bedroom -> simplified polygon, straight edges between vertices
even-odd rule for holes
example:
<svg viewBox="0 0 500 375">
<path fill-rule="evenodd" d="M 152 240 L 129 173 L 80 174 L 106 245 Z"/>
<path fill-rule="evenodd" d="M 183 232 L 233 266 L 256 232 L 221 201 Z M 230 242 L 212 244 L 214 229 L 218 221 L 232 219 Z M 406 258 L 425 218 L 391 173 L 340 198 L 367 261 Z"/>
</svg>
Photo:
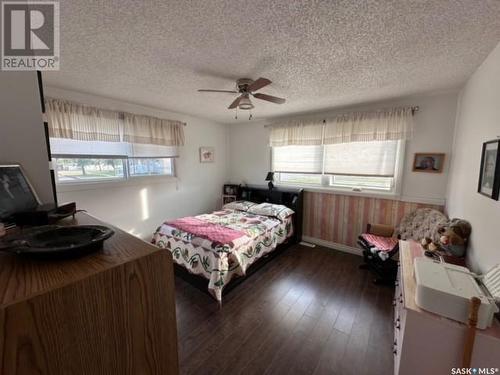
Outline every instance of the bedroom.
<svg viewBox="0 0 500 375">
<path fill-rule="evenodd" d="M 241 2 L 237 1 L 194 2 L 70 1 L 49 3 L 47 8 L 2 2 L 2 70 L 0 74 L 0 169 L 20 165 L 37 204 L 76 203 L 76 223 L 67 218 L 57 222 L 63 225 L 96 223 L 111 227 L 114 233 L 97 252 L 65 260 L 40 260 L 3 251 L 0 284 L 2 299 L 2 373 L 147 373 L 157 373 L 444 374 L 458 368 L 498 368 L 500 325 L 496 317 L 488 330 L 476 329 L 472 354 L 466 362 L 467 321 L 442 327 L 442 319 L 413 304 L 414 297 L 397 298 L 415 279 L 394 286 L 404 273 L 414 270 L 403 262 L 406 245 L 423 253 L 417 238 L 400 243 L 391 231 L 388 242 L 401 248 L 373 260 L 357 239 L 368 227 L 399 231 L 413 213 L 432 208 L 434 217 L 461 218 L 473 228 L 457 261 L 479 275 L 500 263 L 498 250 L 500 214 L 498 196 L 500 169 L 490 157 L 500 136 L 500 2 L 492 1 Z M 0 249 L 10 236 L 24 232 L 11 227 L 10 179 L 2 177 Z M 57 58 L 52 71 L 42 64 L 53 62 L 33 46 L 17 53 L 33 35 L 44 44 L 54 43 L 49 55 Z M 20 12 L 33 18 L 22 39 L 12 37 Z M 39 70 L 14 64 L 31 55 Z M 52 22 L 52 33 L 41 27 Z M 397 276 L 398 258 L 404 270 Z M 14 200 L 16 209 L 26 201 Z"/>
</svg>

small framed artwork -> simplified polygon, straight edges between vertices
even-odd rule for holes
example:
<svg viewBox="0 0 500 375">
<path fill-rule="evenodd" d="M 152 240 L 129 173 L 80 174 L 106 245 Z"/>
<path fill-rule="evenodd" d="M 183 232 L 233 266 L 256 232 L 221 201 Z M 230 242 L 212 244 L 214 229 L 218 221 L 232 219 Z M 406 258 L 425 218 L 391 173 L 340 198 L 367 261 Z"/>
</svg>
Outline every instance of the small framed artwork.
<svg viewBox="0 0 500 375">
<path fill-rule="evenodd" d="M 443 170 L 445 155 L 444 153 L 416 153 L 414 158 L 413 171 L 416 172 L 441 173 Z"/>
<path fill-rule="evenodd" d="M 478 192 L 492 199 L 497 200 L 499 199 L 500 182 L 500 155 L 499 151 L 500 145 L 500 139 L 483 143 L 479 181 Z"/>
<path fill-rule="evenodd" d="M 214 147 L 200 147 L 199 151 L 200 155 L 200 162 L 203 163 L 209 163 L 214 162 L 215 158 L 215 151 Z"/>
</svg>

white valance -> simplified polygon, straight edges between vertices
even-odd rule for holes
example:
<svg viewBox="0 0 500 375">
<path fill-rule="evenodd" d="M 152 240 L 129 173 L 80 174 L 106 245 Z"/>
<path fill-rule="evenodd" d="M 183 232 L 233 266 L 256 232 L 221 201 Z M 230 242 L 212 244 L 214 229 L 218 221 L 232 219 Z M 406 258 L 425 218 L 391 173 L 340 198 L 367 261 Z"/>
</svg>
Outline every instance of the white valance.
<svg viewBox="0 0 500 375">
<path fill-rule="evenodd" d="M 132 143 L 171 146 L 179 146 L 184 145 L 184 134 L 183 129 L 184 123 L 177 121 L 156 118 L 154 117 L 124 113 L 124 141 Z"/>
<path fill-rule="evenodd" d="M 274 147 L 296 145 L 326 145 L 342 143 L 399 140 L 411 139 L 413 132 L 413 109 L 409 107 L 372 112 L 351 113 L 322 120 L 294 120 L 271 125 L 270 146 Z"/>
<path fill-rule="evenodd" d="M 413 132 L 413 109 L 409 107 L 376 112 L 352 113 L 326 120 L 323 143 L 327 145 L 341 143 L 399 140 L 411 139 Z"/>
<path fill-rule="evenodd" d="M 184 135 L 183 128 L 185 124 L 181 122 L 153 117 L 97 108 L 68 101 L 58 99 L 46 98 L 47 117 L 50 137 L 83 141 L 104 142 L 124 142 L 132 144 L 139 144 L 169 146 L 184 146 Z"/>
<path fill-rule="evenodd" d="M 322 145 L 323 129 L 323 124 L 316 121 L 290 121 L 282 124 L 273 125 L 271 129 L 270 140 L 270 146 L 275 147 L 293 145 Z"/>
<path fill-rule="evenodd" d="M 120 141 L 120 117 L 118 112 L 109 110 L 105 110 L 93 107 L 62 100 L 47 98 L 45 102 L 50 137 L 57 138 L 64 138 L 85 141 L 93 141 L 116 142 Z"/>
</svg>

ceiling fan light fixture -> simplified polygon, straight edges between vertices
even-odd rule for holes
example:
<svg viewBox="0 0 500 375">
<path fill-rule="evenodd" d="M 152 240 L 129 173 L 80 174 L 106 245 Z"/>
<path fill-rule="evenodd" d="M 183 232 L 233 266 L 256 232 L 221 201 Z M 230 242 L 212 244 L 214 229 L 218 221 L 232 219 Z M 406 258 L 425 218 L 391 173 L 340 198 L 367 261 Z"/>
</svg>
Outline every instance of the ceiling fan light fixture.
<svg viewBox="0 0 500 375">
<path fill-rule="evenodd" d="M 244 96 L 240 101 L 238 107 L 242 110 L 250 110 L 254 108 L 254 106 L 249 97 L 248 96 Z"/>
<path fill-rule="evenodd" d="M 197 90 L 200 92 L 232 93 L 239 93 L 240 95 L 232 101 L 230 105 L 226 108 L 230 110 L 234 109 L 247 110 L 251 111 L 255 107 L 250 98 L 250 95 L 257 99 L 277 104 L 281 104 L 285 103 L 285 99 L 262 93 L 254 93 L 262 88 L 267 86 L 272 83 L 269 79 L 260 77 L 256 80 L 245 78 L 238 79 L 236 82 L 236 86 L 235 90 L 224 90 L 202 89 Z"/>
</svg>

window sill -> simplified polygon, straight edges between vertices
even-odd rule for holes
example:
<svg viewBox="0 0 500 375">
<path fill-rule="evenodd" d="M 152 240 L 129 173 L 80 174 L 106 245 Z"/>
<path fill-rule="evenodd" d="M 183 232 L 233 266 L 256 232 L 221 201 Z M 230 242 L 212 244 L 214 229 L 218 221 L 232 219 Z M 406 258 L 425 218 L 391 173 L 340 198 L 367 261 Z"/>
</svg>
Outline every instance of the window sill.
<svg viewBox="0 0 500 375">
<path fill-rule="evenodd" d="M 353 191 L 350 189 L 342 189 L 334 187 L 314 186 L 306 185 L 275 183 L 275 187 L 292 188 L 301 188 L 307 192 L 311 192 L 329 194 L 333 194 L 351 196 L 355 196 L 371 198 L 385 199 L 396 200 L 406 202 L 417 203 L 441 206 L 444 206 L 446 202 L 444 198 L 430 197 L 407 196 L 391 192 L 371 190 L 357 191 Z"/>
<path fill-rule="evenodd" d="M 277 183 L 276 186 L 278 187 L 291 188 L 301 188 L 305 191 L 310 192 L 326 193 L 343 195 L 356 196 L 378 198 L 383 198 L 399 200 L 402 197 L 394 191 L 387 191 L 371 189 L 367 190 L 356 191 L 349 188 L 330 187 L 320 186 L 303 185 L 295 184 L 289 184 Z"/>
<path fill-rule="evenodd" d="M 156 184 L 169 183 L 174 183 L 178 181 L 177 176 L 145 176 L 141 177 L 131 177 L 127 179 L 83 182 L 61 183 L 56 184 L 56 191 L 62 193 L 66 192 L 81 191 L 96 190 L 112 188 L 118 188 Z"/>
</svg>

